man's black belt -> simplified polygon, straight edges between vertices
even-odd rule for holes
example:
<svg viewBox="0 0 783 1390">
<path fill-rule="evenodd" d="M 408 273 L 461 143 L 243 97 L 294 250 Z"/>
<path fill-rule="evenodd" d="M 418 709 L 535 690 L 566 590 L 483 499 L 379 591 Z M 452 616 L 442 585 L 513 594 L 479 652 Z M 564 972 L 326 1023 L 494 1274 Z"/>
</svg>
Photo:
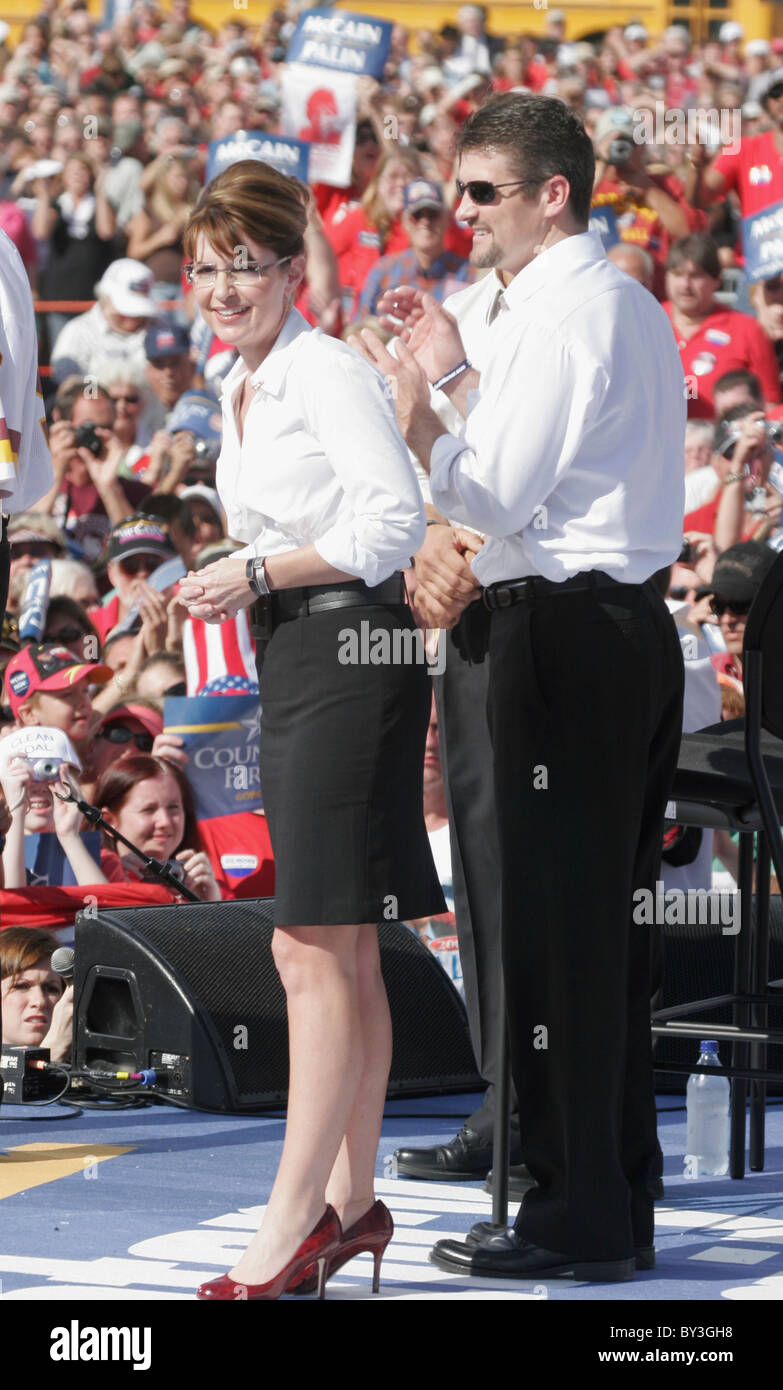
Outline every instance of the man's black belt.
<svg viewBox="0 0 783 1390">
<path fill-rule="evenodd" d="M 328 610 L 366 606 L 399 606 L 406 602 L 404 579 L 401 573 L 396 573 L 379 585 L 370 587 L 360 580 L 320 586 L 309 586 L 279 590 L 257 601 L 253 607 L 251 632 L 254 637 L 267 641 L 280 623 Z"/>
<path fill-rule="evenodd" d="M 564 593 L 602 589 L 637 589 L 641 586 L 618 581 L 602 571 L 592 570 L 581 573 L 561 582 L 552 581 L 540 576 L 530 576 L 491 584 L 483 590 L 483 602 L 490 611 L 510 607 L 518 603 L 545 596 L 549 597 Z"/>
</svg>

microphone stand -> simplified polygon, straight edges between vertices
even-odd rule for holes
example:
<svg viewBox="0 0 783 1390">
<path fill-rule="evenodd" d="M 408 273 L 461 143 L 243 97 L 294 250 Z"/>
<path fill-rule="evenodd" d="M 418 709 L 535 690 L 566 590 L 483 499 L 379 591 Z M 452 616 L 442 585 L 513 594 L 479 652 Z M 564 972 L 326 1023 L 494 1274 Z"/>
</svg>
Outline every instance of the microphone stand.
<svg viewBox="0 0 783 1390">
<path fill-rule="evenodd" d="M 147 855 L 114 827 L 107 823 L 98 808 L 85 801 L 76 791 L 70 780 L 64 786 L 68 794 L 59 799 L 73 801 L 81 812 L 90 823 L 105 831 L 115 842 L 119 841 L 131 850 L 136 857 L 143 862 L 147 872 L 185 898 L 189 901 L 199 903 L 203 901 L 199 896 L 186 886 L 173 869 L 171 860 L 164 862 Z M 59 791 L 53 794 L 60 796 Z"/>
</svg>

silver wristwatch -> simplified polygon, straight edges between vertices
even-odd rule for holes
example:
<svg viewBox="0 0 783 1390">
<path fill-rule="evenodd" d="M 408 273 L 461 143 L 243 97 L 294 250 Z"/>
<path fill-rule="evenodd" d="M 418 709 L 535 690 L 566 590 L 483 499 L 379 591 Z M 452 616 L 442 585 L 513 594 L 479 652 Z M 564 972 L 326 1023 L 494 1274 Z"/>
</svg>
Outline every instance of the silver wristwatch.
<svg viewBox="0 0 783 1390">
<path fill-rule="evenodd" d="M 246 576 L 250 587 L 255 596 L 260 598 L 269 595 L 270 591 L 264 571 L 265 557 L 255 557 L 248 560 L 246 564 Z"/>
</svg>

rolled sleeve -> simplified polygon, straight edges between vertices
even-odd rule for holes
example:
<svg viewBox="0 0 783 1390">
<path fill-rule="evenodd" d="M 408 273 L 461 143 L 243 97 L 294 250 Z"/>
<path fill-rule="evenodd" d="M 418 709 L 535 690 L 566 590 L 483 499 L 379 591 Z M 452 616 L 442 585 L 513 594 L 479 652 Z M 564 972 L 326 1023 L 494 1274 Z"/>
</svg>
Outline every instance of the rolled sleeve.
<svg viewBox="0 0 783 1390">
<path fill-rule="evenodd" d="M 364 579 L 372 587 L 407 566 L 426 536 L 426 520 L 421 492 L 383 377 L 358 356 L 341 354 L 337 370 L 331 372 L 329 392 L 320 392 L 309 405 L 315 433 L 339 481 L 352 515 L 342 518 L 316 539 L 315 546 L 322 558 L 337 569 Z"/>
</svg>

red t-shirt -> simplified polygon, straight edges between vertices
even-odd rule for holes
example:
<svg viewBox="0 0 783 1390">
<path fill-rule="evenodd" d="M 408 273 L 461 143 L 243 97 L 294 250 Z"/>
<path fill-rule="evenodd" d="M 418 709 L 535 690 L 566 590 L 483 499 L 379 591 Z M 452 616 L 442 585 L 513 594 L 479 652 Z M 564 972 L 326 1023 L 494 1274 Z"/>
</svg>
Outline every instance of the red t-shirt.
<svg viewBox="0 0 783 1390">
<path fill-rule="evenodd" d="M 749 370 L 759 376 L 765 400 L 777 404 L 780 400 L 780 379 L 774 347 L 754 318 L 733 310 L 719 309 L 707 317 L 696 334 L 687 342 L 678 338 L 673 323 L 671 302 L 666 301 L 662 306 L 668 315 L 677 340 L 684 372 L 689 381 L 688 417 L 714 419 L 713 392 L 714 384 L 725 372 L 742 368 Z"/>
<path fill-rule="evenodd" d="M 769 131 L 742 139 L 738 153 L 722 152 L 711 166 L 723 175 L 726 182 L 726 191 L 735 191 L 739 199 L 742 217 L 750 216 L 783 200 L 783 155 L 776 146 L 774 132 Z"/>
<path fill-rule="evenodd" d="M 346 320 L 350 317 L 369 270 L 382 255 L 393 254 L 408 248 L 409 240 L 398 219 L 393 223 L 384 242 L 379 230 L 371 225 L 362 207 L 357 207 L 340 221 L 325 230 L 337 257 L 340 286 L 343 292 L 343 309 Z"/>
<path fill-rule="evenodd" d="M 361 194 L 357 186 L 353 184 L 346 188 L 339 188 L 321 183 L 317 183 L 312 186 L 312 191 L 326 231 L 335 223 L 339 224 L 347 214 L 357 208 L 361 199 Z"/>
<path fill-rule="evenodd" d="M 224 900 L 254 897 L 270 897 L 274 895 L 275 875 L 273 854 L 266 817 L 247 811 L 220 818 L 199 822 L 199 837 L 210 861 Z"/>
</svg>

